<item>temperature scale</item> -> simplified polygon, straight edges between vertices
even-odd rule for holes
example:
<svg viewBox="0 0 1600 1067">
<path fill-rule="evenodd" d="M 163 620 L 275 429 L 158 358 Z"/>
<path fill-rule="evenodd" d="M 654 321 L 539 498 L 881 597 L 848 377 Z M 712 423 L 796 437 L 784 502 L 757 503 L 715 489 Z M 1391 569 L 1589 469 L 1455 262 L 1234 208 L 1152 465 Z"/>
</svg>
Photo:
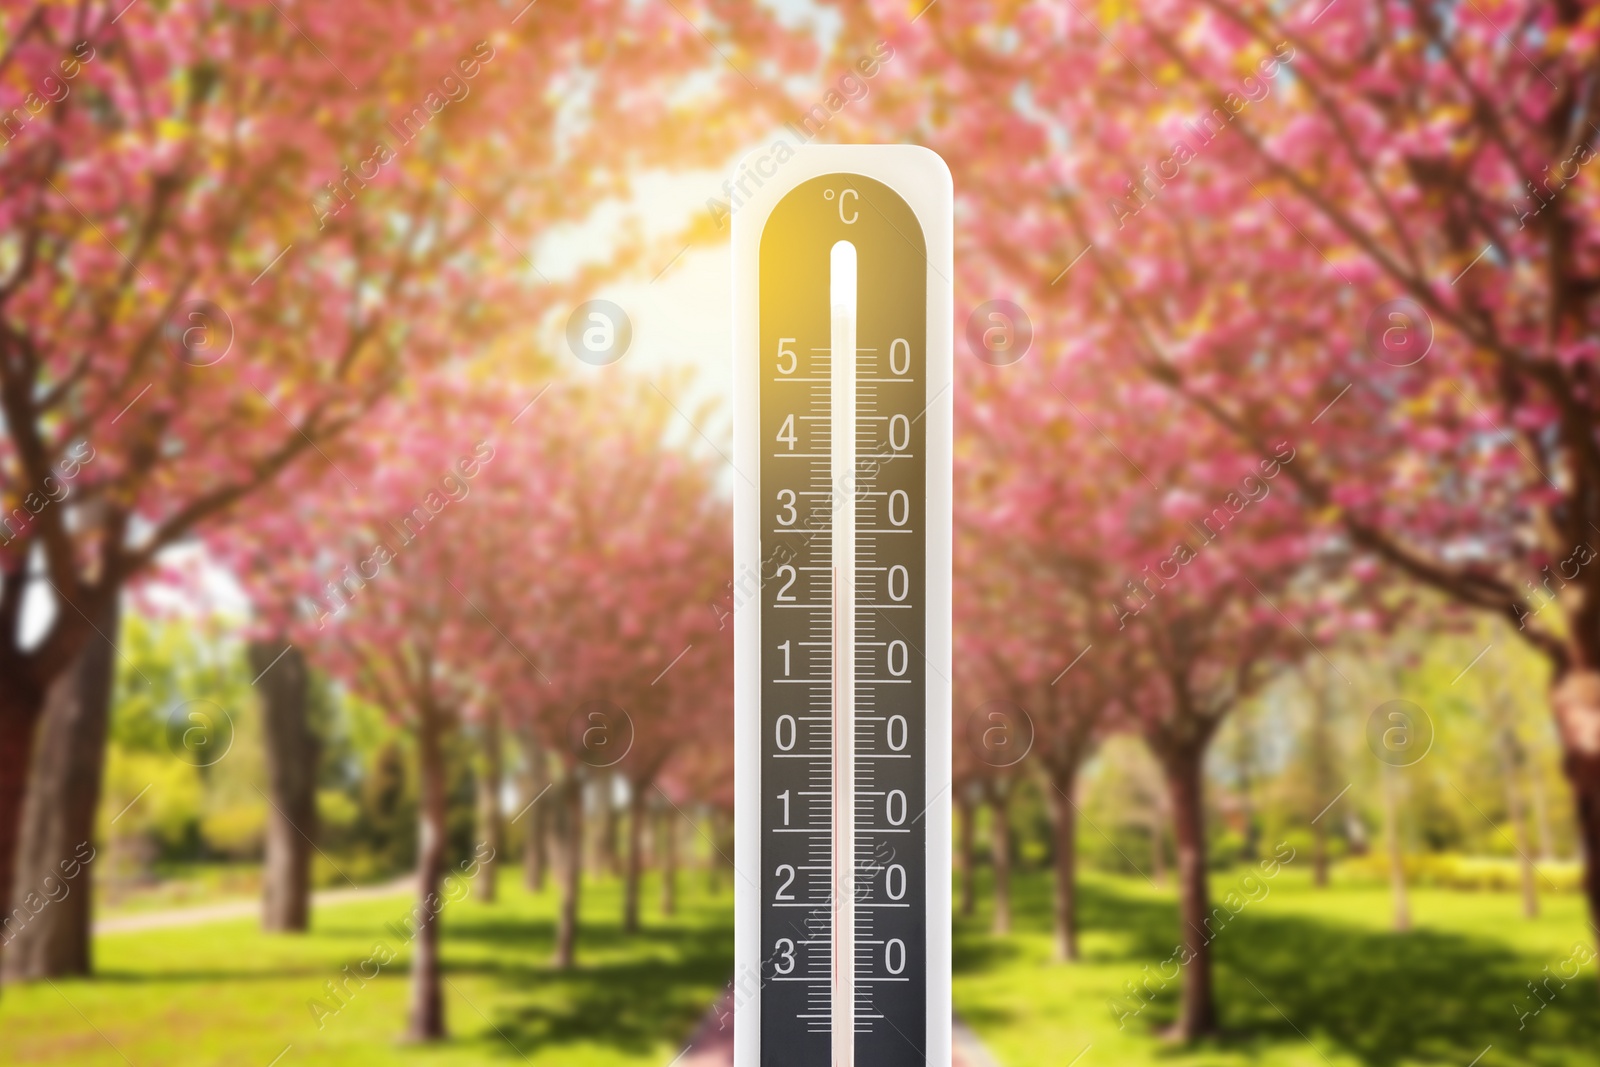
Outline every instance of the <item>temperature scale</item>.
<svg viewBox="0 0 1600 1067">
<path fill-rule="evenodd" d="M 913 146 L 806 146 L 773 168 L 767 155 L 740 169 L 761 186 L 734 215 L 735 357 L 735 538 L 736 606 L 736 909 L 735 1042 L 737 1067 L 892 1067 L 950 1063 L 950 986 L 952 185 L 939 156 Z"/>
</svg>

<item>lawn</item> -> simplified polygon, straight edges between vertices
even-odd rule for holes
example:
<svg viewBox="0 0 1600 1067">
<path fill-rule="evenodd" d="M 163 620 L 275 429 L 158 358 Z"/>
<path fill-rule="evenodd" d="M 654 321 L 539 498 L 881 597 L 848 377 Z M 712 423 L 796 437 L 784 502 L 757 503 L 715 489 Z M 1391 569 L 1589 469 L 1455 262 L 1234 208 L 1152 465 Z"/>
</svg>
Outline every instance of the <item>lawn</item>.
<svg viewBox="0 0 1600 1067">
<path fill-rule="evenodd" d="M 489 907 L 467 899 L 445 908 L 446 1010 L 454 1040 L 433 1048 L 407 1047 L 396 1040 L 403 1027 L 407 981 L 403 953 L 364 985 L 351 981 L 339 1007 L 326 986 L 348 964 L 354 972 L 380 942 L 399 947 L 402 940 L 385 927 L 407 917 L 412 901 L 405 896 L 318 908 L 309 936 L 264 936 L 254 918 L 99 937 L 95 944 L 98 978 L 7 988 L 0 996 L 0 1064 L 58 1064 L 151 1067 L 155 1065 L 265 1067 L 292 1045 L 279 1065 L 435 1065 L 529 1063 L 542 1067 L 662 1067 L 674 1059 L 730 975 L 732 889 L 711 895 L 698 874 L 682 877 L 680 915 L 668 924 L 647 903 L 643 933 L 624 940 L 619 926 L 620 889 L 611 879 L 587 887 L 578 969 L 562 976 L 549 967 L 554 927 L 555 897 L 526 895 L 507 871 L 501 901 Z M 327 1015 L 312 1011 L 313 1000 L 338 1011 Z M 655 902 L 656 886 L 647 883 L 645 901 Z"/>
<path fill-rule="evenodd" d="M 1287 868 L 1216 936 L 1218 990 L 1226 1036 L 1195 1049 L 1173 1048 L 1156 1035 L 1175 1012 L 1175 984 L 1120 1029 L 1107 1000 L 1133 1006 L 1126 989 L 1173 953 L 1176 919 L 1170 896 L 1138 880 L 1090 874 L 1083 887 L 1083 962 L 1066 967 L 1050 960 L 1048 879 L 1032 872 L 1016 879 L 1016 933 L 992 939 L 986 912 L 957 921 L 955 1003 L 1005 1067 L 1067 1067 L 1082 1053 L 1081 1067 L 1240 1067 L 1400 1067 L 1480 1065 L 1590 1065 L 1600 1044 L 1594 963 L 1521 1028 L 1514 1005 L 1531 1006 L 1527 984 L 1571 956 L 1574 942 L 1589 944 L 1578 896 L 1549 894 L 1541 920 L 1524 921 L 1513 894 L 1418 890 L 1412 900 L 1417 929 L 1403 937 L 1388 932 L 1389 901 L 1384 889 L 1349 886 L 1318 892 Z M 454 903 L 444 912 L 447 1010 L 454 1038 L 440 1047 L 414 1048 L 398 1044 L 407 992 L 403 956 L 335 1003 L 325 985 L 344 967 L 368 959 L 410 907 L 405 896 L 319 908 L 311 935 L 266 938 L 251 919 L 99 937 L 97 979 L 8 988 L 0 998 L 0 1064 L 267 1066 L 289 1047 L 279 1064 L 533 1064 L 537 1067 L 666 1067 L 729 977 L 731 947 L 731 892 L 707 893 L 700 876 L 684 876 L 681 915 L 668 923 L 654 910 L 655 887 L 646 886 L 646 931 L 624 940 L 618 925 L 619 890 L 614 880 L 595 881 L 587 891 L 579 969 L 565 976 L 549 969 L 555 901 L 523 894 L 507 871 L 499 904 Z M 1239 884 L 1240 875 L 1222 874 L 1214 882 L 1219 897 Z M 313 1013 L 317 1000 L 337 1013 Z"/>
<path fill-rule="evenodd" d="M 1539 920 L 1524 920 L 1515 894 L 1417 890 L 1412 894 L 1413 930 L 1404 936 L 1389 932 L 1390 902 L 1385 888 L 1348 886 L 1318 892 L 1303 873 L 1285 868 L 1214 937 L 1223 1038 L 1189 1050 L 1171 1046 L 1158 1033 L 1176 1017 L 1176 982 L 1154 997 L 1143 1011 L 1120 1020 L 1107 1003 L 1117 997 L 1124 1012 L 1135 1006 L 1126 984 L 1141 983 L 1174 953 L 1177 920 L 1171 897 L 1140 880 L 1089 874 L 1082 885 L 1082 962 L 1066 966 L 1051 962 L 1048 880 L 1026 875 L 1015 884 L 1014 935 L 991 938 L 987 911 L 955 924 L 955 1006 L 1005 1067 L 1066 1067 L 1088 1047 L 1079 1067 L 1243 1067 L 1419 1067 L 1423 1065 L 1571 1067 L 1600 1063 L 1600 1003 L 1594 961 L 1565 989 L 1552 980 L 1543 1012 L 1520 1021 L 1516 1012 L 1534 1007 L 1527 985 L 1572 957 L 1575 943 L 1593 946 L 1577 894 L 1546 895 Z M 1239 886 L 1243 873 L 1218 875 L 1212 884 L 1218 897 Z"/>
</svg>

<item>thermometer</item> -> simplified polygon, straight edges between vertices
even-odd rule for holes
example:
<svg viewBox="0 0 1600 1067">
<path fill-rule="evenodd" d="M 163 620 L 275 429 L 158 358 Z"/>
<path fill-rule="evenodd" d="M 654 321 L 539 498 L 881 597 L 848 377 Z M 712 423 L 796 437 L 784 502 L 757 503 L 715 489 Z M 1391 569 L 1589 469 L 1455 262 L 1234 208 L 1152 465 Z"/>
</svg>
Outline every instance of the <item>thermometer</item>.
<svg viewBox="0 0 1600 1067">
<path fill-rule="evenodd" d="M 874 1067 L 950 1062 L 950 987 L 952 187 L 948 169 L 934 153 L 912 146 L 805 146 L 778 162 L 763 154 L 748 171 L 760 187 L 734 214 L 735 356 L 735 571 L 752 596 L 735 599 L 736 896 L 735 1061 L 737 1067 Z"/>
</svg>

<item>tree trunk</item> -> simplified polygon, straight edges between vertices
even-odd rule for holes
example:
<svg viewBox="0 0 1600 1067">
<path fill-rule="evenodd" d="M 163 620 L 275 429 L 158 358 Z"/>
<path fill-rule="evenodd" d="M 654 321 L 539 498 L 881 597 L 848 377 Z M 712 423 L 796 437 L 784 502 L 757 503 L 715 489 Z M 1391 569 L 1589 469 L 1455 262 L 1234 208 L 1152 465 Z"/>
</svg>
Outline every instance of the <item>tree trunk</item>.
<svg viewBox="0 0 1600 1067">
<path fill-rule="evenodd" d="M 1600 931 L 1600 670 L 1572 670 L 1557 683 L 1551 695 L 1563 748 L 1563 769 L 1573 790 L 1584 871 L 1583 882 L 1592 930 Z"/>
<path fill-rule="evenodd" d="M 1410 929 L 1410 921 L 1408 897 L 1399 824 L 1398 770 L 1386 764 L 1383 771 L 1384 783 L 1384 805 L 1385 829 L 1388 845 L 1390 876 L 1393 898 L 1395 930 L 1403 932 Z"/>
<path fill-rule="evenodd" d="M 1529 833 L 1523 803 L 1521 784 L 1525 761 L 1520 742 L 1509 725 L 1503 724 L 1501 730 L 1501 749 L 1509 820 L 1512 825 L 1514 843 L 1519 857 L 1519 867 L 1524 917 L 1532 919 L 1538 917 L 1539 909 L 1536 882 L 1536 872 L 1530 850 Z"/>
<path fill-rule="evenodd" d="M 30 911 L 26 905 L 28 889 L 13 896 L 17 856 L 34 739 L 45 704 L 45 695 L 26 689 L 8 679 L 6 686 L 0 686 L 0 953 L 19 928 L 30 921 Z"/>
<path fill-rule="evenodd" d="M 485 714 L 483 726 L 483 765 L 478 784 L 478 805 L 481 841 L 489 846 L 490 856 L 481 863 L 474 885 L 475 896 L 482 902 L 493 903 L 497 895 L 497 860 L 504 847 L 504 816 L 502 806 L 503 771 L 500 716 L 497 709 L 491 708 Z"/>
<path fill-rule="evenodd" d="M 1312 867 L 1313 885 L 1317 888 L 1326 888 L 1328 881 L 1326 831 L 1320 820 L 1312 824 Z"/>
<path fill-rule="evenodd" d="M 630 782 L 624 878 L 624 901 L 623 930 L 627 933 L 635 933 L 639 929 L 640 889 L 644 827 L 646 809 L 643 790 Z"/>
<path fill-rule="evenodd" d="M 1151 806 L 1148 830 L 1150 835 L 1152 852 L 1152 879 L 1157 886 L 1164 888 L 1167 880 L 1165 820 L 1159 804 Z"/>
<path fill-rule="evenodd" d="M 661 813 L 661 907 L 663 915 L 668 917 L 676 915 L 677 889 L 677 870 L 678 860 L 677 851 L 676 812 L 664 809 Z"/>
<path fill-rule="evenodd" d="M 1332 711 L 1325 683 L 1319 672 L 1317 677 L 1308 678 L 1306 683 L 1311 690 L 1312 702 L 1312 718 L 1310 738 L 1310 758 L 1312 763 L 1311 794 L 1313 803 L 1320 805 L 1327 803 L 1324 798 L 1334 790 L 1335 769 L 1332 764 L 1333 745 L 1329 735 Z M 1313 886 L 1326 889 L 1328 882 L 1327 834 L 1322 818 L 1328 814 L 1325 807 L 1312 814 L 1311 828 L 1313 837 L 1312 858 Z"/>
<path fill-rule="evenodd" d="M 1259 831 L 1253 774 L 1255 759 L 1253 748 L 1254 733 L 1249 718 L 1240 711 L 1234 715 L 1234 754 L 1238 789 L 1237 794 L 1243 828 L 1242 856 L 1248 861 L 1253 862 L 1259 858 Z"/>
<path fill-rule="evenodd" d="M 47 903 L 18 931 L 7 928 L 6 954 L 0 964 L 0 980 L 10 982 L 91 974 L 91 877 L 83 863 L 93 858 L 96 815 L 101 795 L 110 704 L 114 679 L 115 641 L 120 621 L 118 598 L 113 598 L 96 624 L 107 639 L 90 641 L 71 668 L 51 686 L 41 721 L 23 811 L 23 822 L 12 887 L 13 900 L 26 903 L 30 894 L 42 894 Z"/>
<path fill-rule="evenodd" d="M 723 870 L 724 882 L 731 887 L 734 882 L 736 871 L 733 857 L 736 849 L 735 832 L 735 820 L 731 810 L 723 810 L 721 821 L 721 850 L 717 858 Z"/>
<path fill-rule="evenodd" d="M 599 798 L 602 809 L 597 852 L 597 872 L 610 876 L 618 876 L 621 872 L 618 842 L 619 834 L 620 812 L 614 801 L 614 779 L 608 776 L 602 778 L 599 784 Z"/>
<path fill-rule="evenodd" d="M 1346 808 L 1345 821 L 1345 828 L 1351 854 L 1358 857 L 1365 856 L 1370 852 L 1370 844 L 1364 822 L 1353 806 Z"/>
<path fill-rule="evenodd" d="M 318 743 L 308 721 L 308 672 L 301 650 L 280 640 L 252 641 L 248 648 L 248 661 L 260 693 L 266 773 L 271 804 L 266 814 L 262 925 L 266 931 L 305 932 L 309 926 L 313 841 L 317 833 L 316 802 Z"/>
<path fill-rule="evenodd" d="M 542 892 L 545 887 L 547 865 L 548 805 L 542 798 L 549 785 L 547 758 L 539 744 L 534 728 L 530 725 L 522 732 L 522 745 L 525 768 L 525 793 L 532 807 L 526 809 L 522 817 L 529 820 L 524 827 L 523 873 L 525 887 L 531 892 Z"/>
<path fill-rule="evenodd" d="M 566 970 L 574 966 L 582 878 L 584 819 L 583 808 L 584 792 L 582 779 L 573 771 L 569 771 L 564 790 L 566 794 L 565 832 L 562 844 L 564 854 L 560 872 L 563 883 L 555 950 L 556 968 Z"/>
<path fill-rule="evenodd" d="M 959 819 L 959 837 L 958 860 L 961 883 L 960 915 L 969 917 L 974 914 L 976 901 L 975 872 L 975 826 L 976 810 L 972 798 L 963 790 L 957 790 L 957 807 Z"/>
<path fill-rule="evenodd" d="M 1076 809 L 1071 801 L 1077 767 L 1049 776 L 1050 789 L 1046 791 L 1054 830 L 1053 843 L 1055 874 L 1054 908 L 1055 912 L 1056 959 L 1064 962 L 1078 960 L 1076 913 Z"/>
<path fill-rule="evenodd" d="M 998 935 L 1008 934 L 1011 929 L 1010 858 L 1009 794 L 996 789 L 990 792 L 991 822 L 991 856 L 994 873 L 994 885 L 995 907 L 991 932 Z"/>
<path fill-rule="evenodd" d="M 1202 776 L 1203 746 L 1192 750 L 1182 749 L 1161 753 L 1172 807 L 1177 856 L 1181 929 L 1185 952 L 1179 1017 L 1173 1035 L 1186 1042 L 1217 1032 L 1210 942 L 1205 927 L 1210 913 Z"/>
<path fill-rule="evenodd" d="M 442 711 L 426 706 L 419 714 L 418 745 L 420 790 L 418 866 L 418 927 L 412 946 L 408 1040 L 422 1042 L 441 1040 L 446 1036 L 440 981 L 440 909 L 443 903 L 438 894 L 446 860 L 447 834 L 447 784 L 443 742 L 444 724 Z"/>
<path fill-rule="evenodd" d="M 708 852 L 706 858 L 707 886 L 708 892 L 715 893 L 719 888 L 719 882 L 716 875 L 717 869 L 717 858 L 714 849 Z M 716 842 L 719 838 L 720 830 L 717 809 L 708 807 L 704 813 L 708 833 L 712 842 Z"/>
<path fill-rule="evenodd" d="M 1539 859 L 1548 862 L 1556 859 L 1556 853 L 1544 777 L 1536 767 L 1528 775 L 1527 780 L 1529 784 L 1534 818 L 1539 840 Z"/>
</svg>

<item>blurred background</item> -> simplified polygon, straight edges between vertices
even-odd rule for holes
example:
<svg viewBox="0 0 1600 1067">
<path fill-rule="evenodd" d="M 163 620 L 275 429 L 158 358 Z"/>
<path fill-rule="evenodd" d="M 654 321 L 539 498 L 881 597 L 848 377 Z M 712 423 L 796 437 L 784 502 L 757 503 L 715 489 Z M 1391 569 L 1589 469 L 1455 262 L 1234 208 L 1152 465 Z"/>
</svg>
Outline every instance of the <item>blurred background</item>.
<svg viewBox="0 0 1600 1067">
<path fill-rule="evenodd" d="M 732 609 L 748 591 L 731 571 L 730 217 L 804 143 L 921 143 L 949 162 L 956 191 L 955 1003 L 964 1062 L 1009 1065 L 1591 1064 L 1600 1039 L 1595 957 L 1600 905 L 1600 187 L 1600 7 L 1563 3 L 934 0 L 343 0 L 9 0 L 0 20 L 0 1061 L 19 1064 L 725 1064 L 732 1019 Z"/>
</svg>

